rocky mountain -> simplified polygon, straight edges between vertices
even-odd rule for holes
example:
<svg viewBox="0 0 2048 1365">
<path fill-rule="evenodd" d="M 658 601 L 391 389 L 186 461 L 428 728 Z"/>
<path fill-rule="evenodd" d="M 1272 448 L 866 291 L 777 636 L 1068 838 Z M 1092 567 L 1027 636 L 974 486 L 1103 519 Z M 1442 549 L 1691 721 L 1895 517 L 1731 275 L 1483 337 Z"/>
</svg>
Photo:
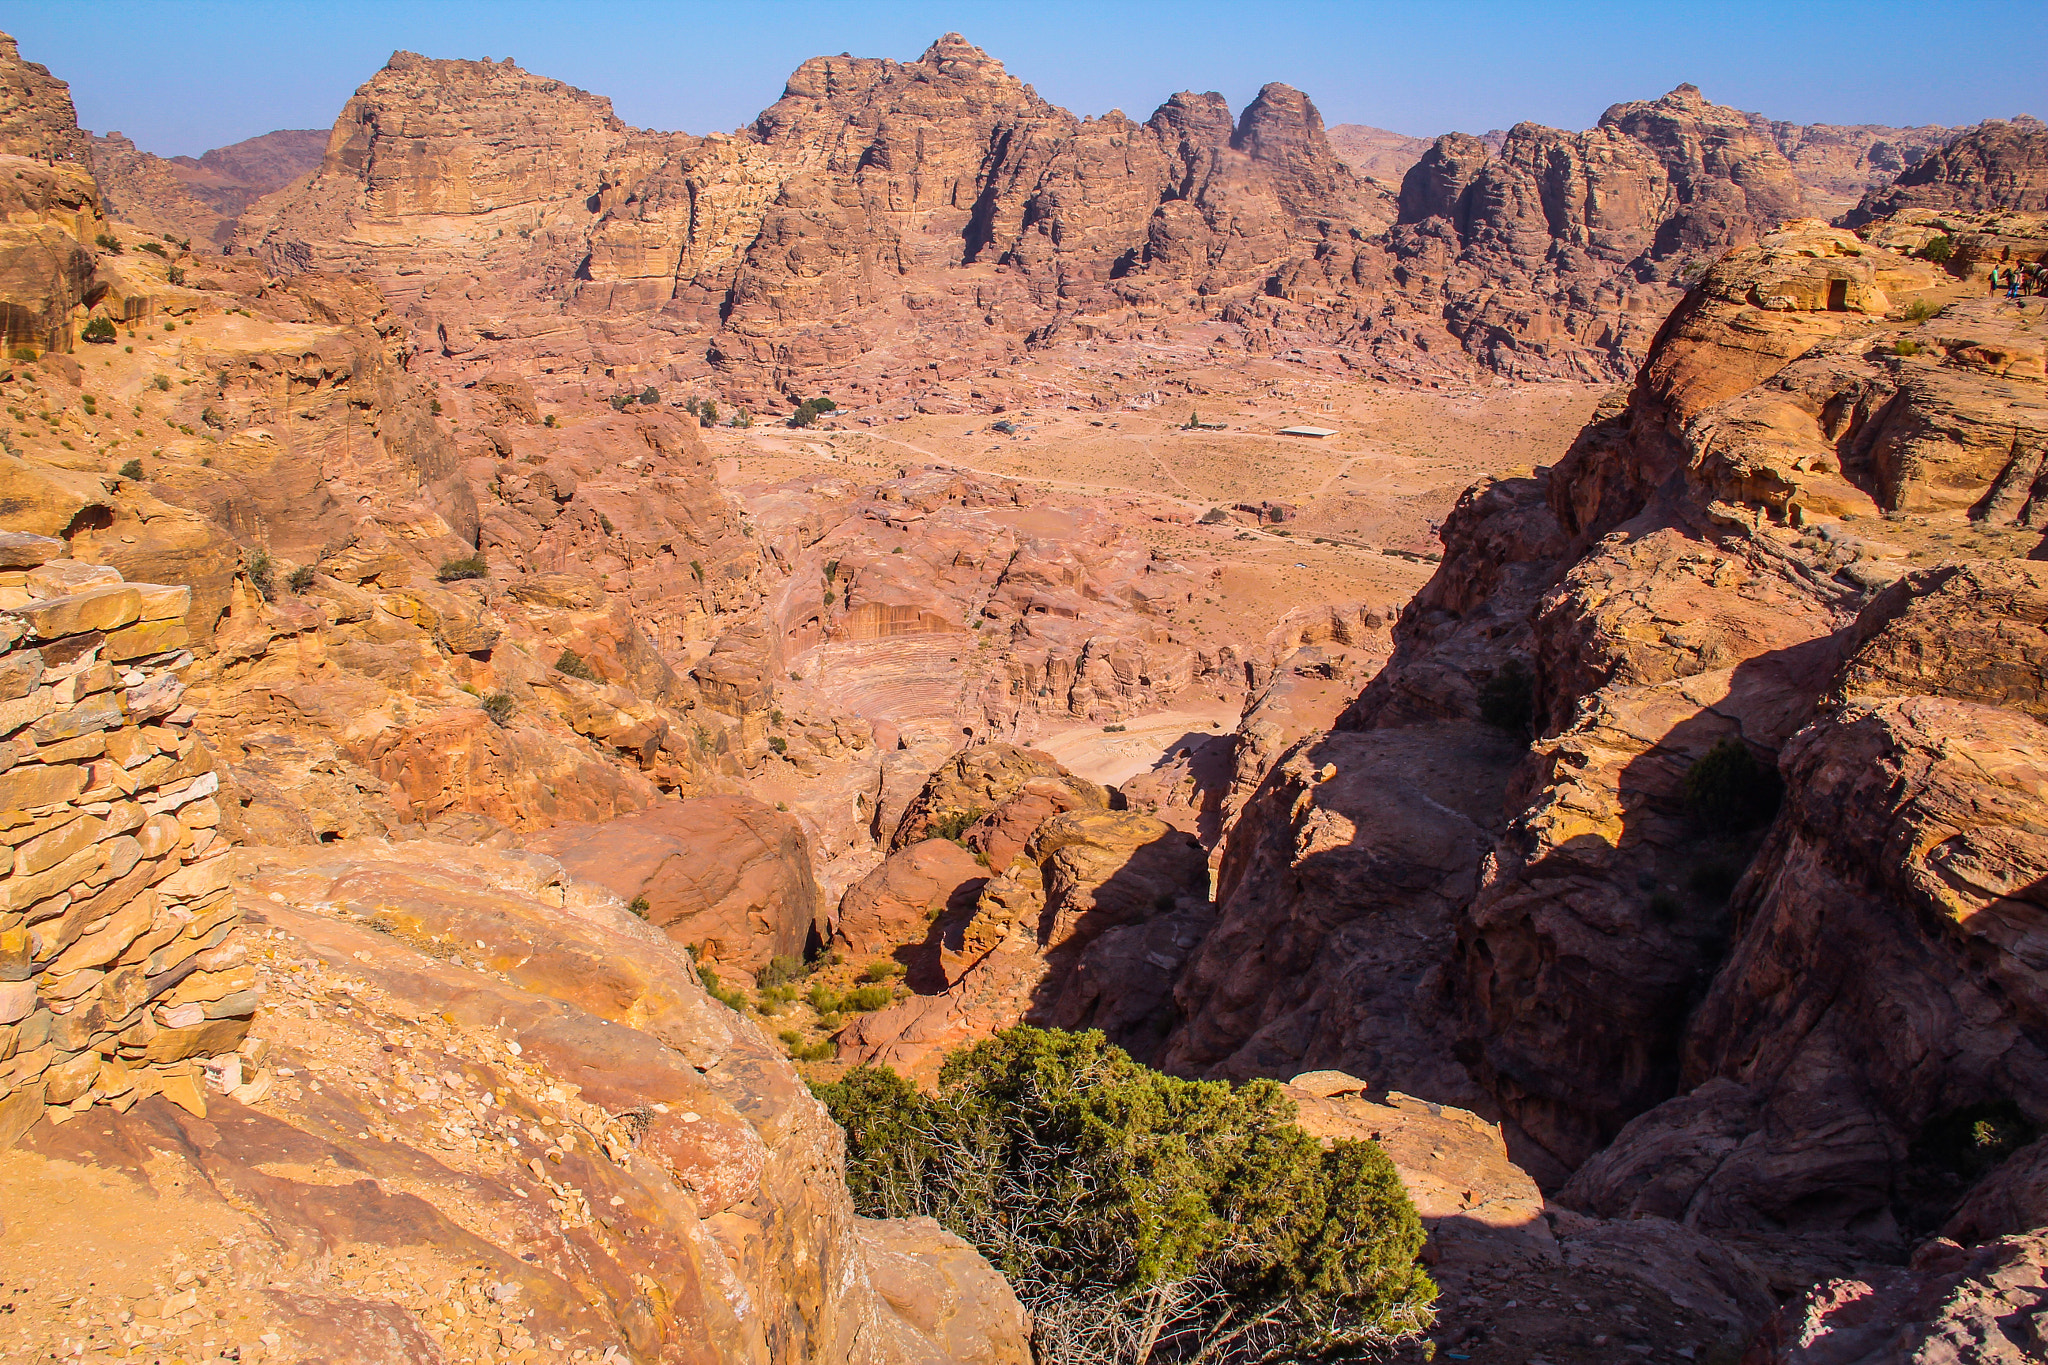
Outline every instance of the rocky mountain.
<svg viewBox="0 0 2048 1365">
<path fill-rule="evenodd" d="M 1852 226 L 1863 226 L 1876 218 L 1909 209 L 1965 209 L 1979 212 L 2002 209 L 2037 212 L 2048 210 L 2048 129 L 2037 119 L 2023 118 L 2010 121 L 1991 121 L 1950 142 L 1900 176 L 1894 185 L 1872 190 L 1843 221 Z"/>
<path fill-rule="evenodd" d="M 1809 218 L 1814 183 L 1884 157 L 1876 129 L 1797 136 L 1680 90 L 1609 110 L 1594 130 L 1438 138 L 1389 194 L 1342 165 L 1307 98 L 1271 85 L 1243 112 L 1184 93 L 1142 122 L 1061 112 L 961 39 L 909 63 L 817 58 L 747 131 L 705 140 L 626 128 L 602 99 L 504 64 L 397 57 L 352 99 L 314 172 L 248 208 L 230 256 L 160 240 L 115 252 L 61 83 L 8 56 L 0 278 L 12 358 L 0 377 L 0 777 L 13 862 L 0 882 L 0 1229 L 25 1349 L 358 1359 L 1024 1360 L 1028 1326 L 985 1260 L 932 1225 L 853 1218 L 838 1137 L 797 1071 L 876 1059 L 928 1079 L 948 1050 L 1020 1021 L 1102 1030 L 1141 1059 L 1188 1076 L 1280 1079 L 1312 1134 L 1382 1142 L 1427 1221 L 1444 1317 L 1424 1350 L 1478 1359 L 1884 1359 L 1969 1337 L 1958 1359 L 2025 1359 L 2043 1299 L 2042 721 L 2047 424 L 2039 299 L 1990 292 L 1987 274 L 2048 256 L 2035 126 L 1984 124 L 1907 169 L 1854 231 Z M 1257 432 L 1213 416 L 1218 375 L 1490 376 L 1612 375 L 1642 359 L 1567 446 L 1501 458 L 1458 500 L 1400 476 L 1423 452 Z M 1243 466 L 1265 440 L 1341 496 L 1429 506 L 1443 554 L 1351 543 L 1327 591 L 1195 623 L 1247 565 L 1326 553 L 1284 500 L 1199 496 L 1164 458 L 1172 440 Z M 1013 403 L 1058 385 L 1065 442 L 1184 396 L 1212 415 L 1135 432 L 1146 471 L 1035 471 L 1059 455 L 1028 420 L 883 428 L 882 417 Z M 714 427 L 698 396 L 757 403 L 826 383 L 851 411 L 823 430 Z M 1116 775 L 1049 752 L 1109 754 L 1129 721 L 1165 715 L 1168 737 Z"/>
<path fill-rule="evenodd" d="M 1363 124 L 1337 124 L 1326 129 L 1332 151 L 1358 175 L 1397 186 L 1408 170 L 1431 145 L 1431 139 L 1415 137 Z"/>
<path fill-rule="evenodd" d="M 141 151 L 117 131 L 92 137 L 93 166 L 110 216 L 155 235 L 167 233 L 224 247 L 231 242 L 235 220 L 249 204 L 320 167 L 328 136 L 325 130 L 286 130 L 266 134 L 194 157 L 161 158 Z"/>
<path fill-rule="evenodd" d="M 988 372 L 1032 353 L 1177 342 L 1404 377 L 1622 378 L 1640 361 L 1657 322 L 1711 256 L 1793 216 L 1845 206 L 1862 188 L 1923 156 L 1942 130 L 1802 128 L 1710 104 L 1690 85 L 1654 102 L 1617 105 L 1587 134 L 1522 125 L 1492 145 L 1450 134 L 1378 185 L 1349 168 L 1305 95 L 1272 85 L 1235 117 L 1215 95 L 1176 94 L 1140 125 L 1119 112 L 1088 120 L 1054 107 L 958 35 L 947 35 L 914 64 L 820 57 L 794 73 L 782 99 L 737 135 L 702 138 L 625 129 L 603 99 L 512 67 L 397 56 L 344 111 L 328 161 L 309 183 L 250 212 L 236 242 L 274 267 L 370 271 L 444 351 L 475 365 L 515 364 L 580 379 L 604 369 L 703 381 L 754 407 L 818 388 L 880 416 L 962 373 Z M 457 123 L 427 113 L 443 106 L 465 111 Z"/>
<path fill-rule="evenodd" d="M 1371 1093 L 1397 1092 L 1498 1119 L 1512 1160 L 1587 1225 L 1551 1216 L 1551 1233 L 1595 1238 L 1680 1230 L 1715 1247 L 1712 1283 L 1753 1285 L 1715 1310 L 1738 1339 L 1820 1279 L 1777 1331 L 1847 1351 L 1865 1328 L 1846 1305 L 1886 1284 L 1918 1297 L 1883 1320 L 1902 1342 L 1982 1328 L 1986 1359 L 2022 1359 L 2028 1329 L 1989 1325 L 1993 1302 L 2043 1303 L 2037 1196 L 2043 1053 L 2028 944 L 2040 933 L 2043 589 L 2039 467 L 2048 438 L 2037 331 L 2040 304 L 1983 292 L 1992 265 L 2048 254 L 2048 216 L 1947 209 L 1883 219 L 1863 236 L 1797 220 L 1714 264 L 1665 323 L 1634 387 L 1618 393 L 1555 464 L 1474 487 L 1444 526 L 1445 561 L 1398 622 L 1393 656 L 1343 713 L 1274 750 L 1250 707 L 1236 743 L 1249 766 L 1186 770 L 1190 806 L 1216 808 L 1214 894 L 1205 892 L 1204 840 L 1136 806 L 1117 812 L 1043 756 L 991 746 L 935 775 L 903 818 L 889 862 L 846 898 L 837 932 L 847 944 L 893 943 L 919 993 L 841 1035 L 851 1052 L 920 1072 L 951 1048 L 1016 1020 L 1098 1028 L 1172 1072 L 1238 1078 L 1341 1070 Z M 1540 1285 L 1523 1252 L 1487 1242 L 1464 1289 L 1503 1263 Z M 1937 235 L 1955 247 L 1941 268 L 1917 254 Z"/>
</svg>

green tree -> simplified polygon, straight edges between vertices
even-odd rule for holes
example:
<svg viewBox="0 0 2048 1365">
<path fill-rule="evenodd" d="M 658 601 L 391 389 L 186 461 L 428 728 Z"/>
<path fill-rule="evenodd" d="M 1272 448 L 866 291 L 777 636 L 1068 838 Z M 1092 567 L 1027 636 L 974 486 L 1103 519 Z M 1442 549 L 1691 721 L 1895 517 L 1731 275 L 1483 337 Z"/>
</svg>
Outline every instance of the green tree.
<svg viewBox="0 0 2048 1365">
<path fill-rule="evenodd" d="M 707 399 L 700 404 L 697 414 L 701 426 L 707 428 L 713 427 L 717 424 L 718 412 L 715 403 Z"/>
<path fill-rule="evenodd" d="M 836 402 L 826 397 L 818 396 L 800 401 L 789 422 L 792 427 L 807 428 L 814 425 L 820 416 L 837 409 Z"/>
<path fill-rule="evenodd" d="M 104 316 L 96 316 L 87 321 L 81 331 L 81 337 L 88 342 L 100 344 L 110 344 L 115 340 L 116 328 L 112 320 Z"/>
<path fill-rule="evenodd" d="M 1041 1362 L 1241 1362 L 1325 1357 L 1373 1348 L 1428 1325 L 1435 1288 L 1415 1261 L 1424 1233 L 1391 1163 L 1375 1144 L 1340 1141 L 1327 1151 L 1294 1123 L 1294 1107 L 1275 1083 L 1192 1082 L 1147 1069 L 1094 1032 L 1076 1034 L 1017 1027 L 947 1059 L 936 1094 L 925 1096 L 887 1069 L 857 1067 L 817 1092 L 848 1133 L 848 1180 L 858 1211 L 871 1216 L 928 1215 L 974 1244 L 1003 1271 L 1034 1318 L 1034 1349 Z"/>
</svg>

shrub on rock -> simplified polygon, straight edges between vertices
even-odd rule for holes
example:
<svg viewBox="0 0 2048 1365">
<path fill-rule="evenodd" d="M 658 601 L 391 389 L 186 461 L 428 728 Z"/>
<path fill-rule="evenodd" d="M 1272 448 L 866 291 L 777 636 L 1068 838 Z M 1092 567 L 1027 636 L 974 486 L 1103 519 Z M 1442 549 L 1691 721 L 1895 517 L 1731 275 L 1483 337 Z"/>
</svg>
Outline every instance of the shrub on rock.
<svg viewBox="0 0 2048 1365">
<path fill-rule="evenodd" d="M 1150 1070 L 1093 1032 L 1074 1034 L 1020 1026 L 949 1058 L 930 1097 L 887 1068 L 857 1067 L 816 1092 L 848 1133 L 848 1180 L 858 1211 L 876 1217 L 930 1216 L 974 1244 L 1003 1271 L 1034 1319 L 1034 1351 L 1041 1362 L 1303 1359 L 1368 1350 L 1429 1325 L 1435 1288 L 1416 1261 L 1425 1233 L 1391 1163 L 1376 1144 L 1340 1141 L 1327 1151 L 1294 1123 L 1294 1107 L 1274 1082 L 1190 1081 Z"/>
</svg>

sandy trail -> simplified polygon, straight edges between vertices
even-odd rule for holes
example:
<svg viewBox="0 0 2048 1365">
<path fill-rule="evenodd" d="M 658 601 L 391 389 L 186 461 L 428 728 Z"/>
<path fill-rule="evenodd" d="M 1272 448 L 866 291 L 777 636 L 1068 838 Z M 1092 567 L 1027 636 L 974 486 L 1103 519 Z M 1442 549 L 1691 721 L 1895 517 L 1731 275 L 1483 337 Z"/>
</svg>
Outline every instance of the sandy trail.
<svg viewBox="0 0 2048 1365">
<path fill-rule="evenodd" d="M 1241 702 L 1233 698 L 1133 717 L 1122 732 L 1106 732 L 1097 724 L 1058 732 L 1029 743 L 1029 747 L 1048 753 L 1074 774 L 1104 785 L 1116 786 L 1154 767 L 1192 735 L 1214 738 L 1230 734 L 1240 716 Z"/>
</svg>

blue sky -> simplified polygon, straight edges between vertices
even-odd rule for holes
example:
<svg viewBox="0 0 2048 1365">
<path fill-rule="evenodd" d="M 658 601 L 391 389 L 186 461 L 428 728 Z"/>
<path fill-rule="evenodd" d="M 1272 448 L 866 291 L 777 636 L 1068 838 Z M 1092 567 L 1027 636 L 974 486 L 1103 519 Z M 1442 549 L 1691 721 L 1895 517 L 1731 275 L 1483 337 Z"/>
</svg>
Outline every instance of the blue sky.
<svg viewBox="0 0 2048 1365">
<path fill-rule="evenodd" d="M 1718 101 L 1800 122 L 1966 123 L 2025 111 L 2048 117 L 2048 3 L 1786 0 L 1776 3 L 1461 3 L 1123 4 L 1108 0 L 1011 0 L 1007 3 L 540 3 L 452 0 L 226 3 L 216 0 L 0 0 L 0 27 L 72 86 L 82 124 L 95 131 L 122 130 L 151 152 L 192 154 L 279 127 L 329 127 L 346 97 L 399 47 L 444 57 L 513 57 L 523 66 L 612 97 L 620 117 L 638 126 L 701 132 L 738 127 L 778 96 L 788 71 L 807 56 L 841 52 L 912 59 L 940 32 L 959 30 L 1053 100 L 1086 115 L 1116 107 L 1141 118 L 1176 89 L 1219 89 L 1239 107 L 1269 79 L 1306 89 L 1331 122 L 1366 122 L 1418 135 L 1504 127 L 1523 119 L 1580 129 L 1616 100 L 1653 97 L 1688 79 Z"/>
</svg>

